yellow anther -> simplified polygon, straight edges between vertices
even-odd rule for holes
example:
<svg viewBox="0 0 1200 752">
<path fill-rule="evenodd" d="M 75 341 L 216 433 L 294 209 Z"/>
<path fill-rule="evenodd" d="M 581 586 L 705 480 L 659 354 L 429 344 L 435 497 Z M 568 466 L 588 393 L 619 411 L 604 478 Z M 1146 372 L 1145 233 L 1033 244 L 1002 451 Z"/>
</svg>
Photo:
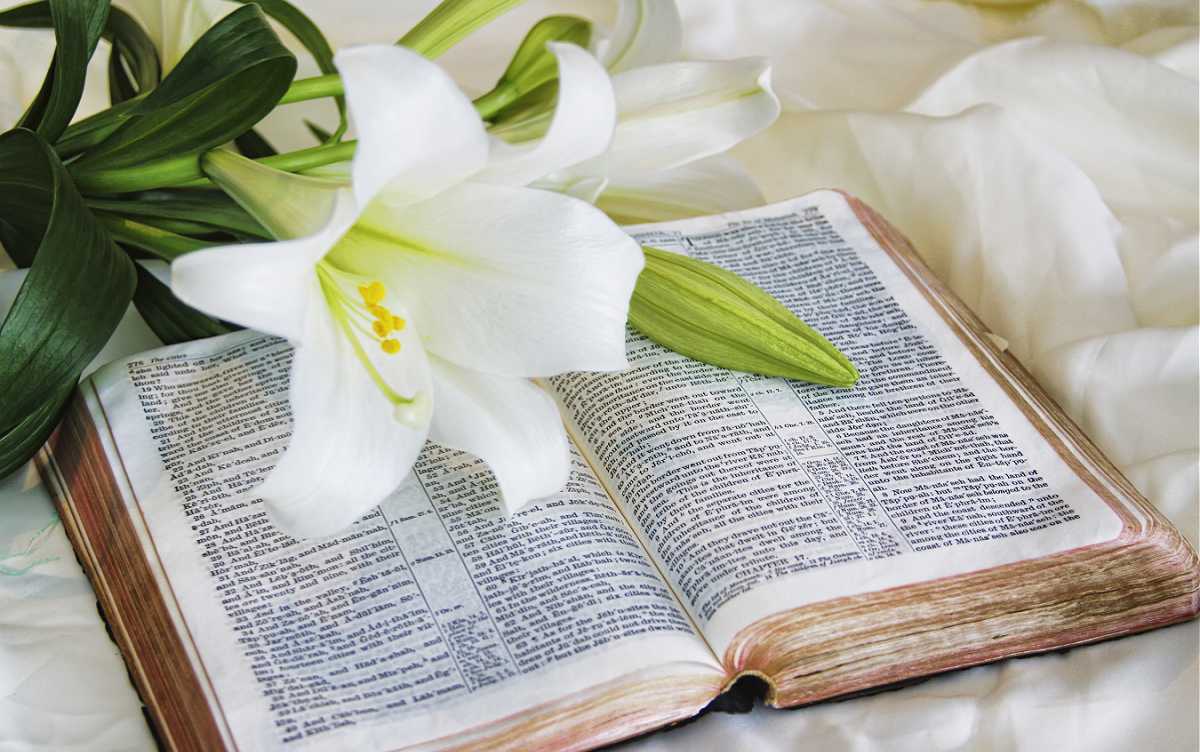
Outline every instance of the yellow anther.
<svg viewBox="0 0 1200 752">
<path fill-rule="evenodd" d="M 406 322 L 402 317 L 392 315 L 391 320 L 391 326 L 392 330 L 399 331 L 404 329 Z"/>
<path fill-rule="evenodd" d="M 390 330 L 388 326 L 381 321 L 375 320 L 377 321 L 372 322 L 372 330 L 380 338 L 386 337 Z"/>
<path fill-rule="evenodd" d="M 401 347 L 401 343 L 397 340 L 393 339 L 384 339 L 381 343 L 381 347 L 384 352 L 388 354 L 394 354 L 400 351 Z"/>
<path fill-rule="evenodd" d="M 371 304 L 367 307 L 371 315 L 382 321 L 388 321 L 391 315 L 390 311 L 384 306 L 376 304 Z"/>
<path fill-rule="evenodd" d="M 385 296 L 386 290 L 383 284 L 378 281 L 374 281 L 366 285 L 359 285 L 358 290 L 364 301 L 368 306 L 372 306 L 380 304 Z"/>
</svg>

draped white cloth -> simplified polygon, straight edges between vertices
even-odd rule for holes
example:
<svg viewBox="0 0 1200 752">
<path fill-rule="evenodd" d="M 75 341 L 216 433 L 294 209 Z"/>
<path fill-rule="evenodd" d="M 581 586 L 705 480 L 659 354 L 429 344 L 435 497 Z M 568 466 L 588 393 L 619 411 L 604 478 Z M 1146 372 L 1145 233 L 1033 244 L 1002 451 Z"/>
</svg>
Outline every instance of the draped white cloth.
<svg viewBox="0 0 1200 752">
<path fill-rule="evenodd" d="M 992 327 L 1124 472 L 1195 543 L 1197 539 L 1200 363 L 1197 138 L 1197 8 L 1187 0 L 990 1 L 986 6 L 935 0 L 682 0 L 687 55 L 698 59 L 768 54 L 786 114 L 771 129 L 735 150 L 772 201 L 826 186 L 851 191 L 878 209 L 911 238 L 933 268 Z M 1189 749 L 1199 745 L 1197 623 L 1097 645 L 959 672 L 896 691 L 792 711 L 757 710 L 746 716 L 717 715 L 629 744 L 629 750 L 716 750 Z M 35 476 L 31 472 L 0 481 L 0 750 L 144 749 L 152 746 L 124 671 L 95 614 L 93 599 Z M 445 64 L 471 90 L 485 90 L 530 22 L 552 9 L 607 19 L 610 7 L 598 2 L 531 2 L 445 56 Z M 396 38 L 430 3 L 314 0 L 302 4 L 339 45 Z M 49 49 L 46 39 L 0 35 L 0 79 L 34 91 Z M 268 133 L 283 145 L 308 145 L 296 114 L 325 114 L 311 102 L 273 119 Z M 131 318 L 112 346 L 113 354 L 146 346 L 145 326 Z M 0 274 L 0 302 L 10 298 L 15 275 Z M 0 113 L 11 122 L 12 103 L 4 101 Z"/>
</svg>

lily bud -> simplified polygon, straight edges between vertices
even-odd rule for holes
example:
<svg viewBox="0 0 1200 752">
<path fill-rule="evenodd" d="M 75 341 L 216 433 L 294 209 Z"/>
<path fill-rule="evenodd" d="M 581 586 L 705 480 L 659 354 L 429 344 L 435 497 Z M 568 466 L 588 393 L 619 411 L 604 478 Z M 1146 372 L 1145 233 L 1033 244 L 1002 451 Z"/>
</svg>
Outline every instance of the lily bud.
<svg viewBox="0 0 1200 752">
<path fill-rule="evenodd" d="M 280 171 L 227 150 L 215 149 L 201 156 L 200 165 L 206 176 L 219 186 L 277 239 L 297 238 L 313 233 L 326 224 L 334 209 L 338 191 L 345 188 L 343 182 L 328 178 L 297 175 Z"/>
<path fill-rule="evenodd" d="M 586 19 L 570 16 L 551 16 L 541 20 L 531 28 L 515 53 L 511 61 L 493 89 L 475 101 L 476 108 L 485 119 L 490 119 L 520 100 L 523 112 L 531 103 L 524 102 L 521 98 L 558 79 L 558 61 L 548 45 L 556 42 L 573 44 L 586 48 L 591 38 L 592 26 Z M 549 110 L 544 96 L 539 94 L 535 103 Z M 550 87 L 543 90 L 553 93 L 555 88 Z"/>
<path fill-rule="evenodd" d="M 646 264 L 637 281 L 629 312 L 629 323 L 652 340 L 680 354 L 727 369 L 850 388 L 859 380 L 854 365 L 820 334 L 811 328 L 766 292 L 737 275 L 706 262 L 650 247 L 643 247 Z"/>
</svg>

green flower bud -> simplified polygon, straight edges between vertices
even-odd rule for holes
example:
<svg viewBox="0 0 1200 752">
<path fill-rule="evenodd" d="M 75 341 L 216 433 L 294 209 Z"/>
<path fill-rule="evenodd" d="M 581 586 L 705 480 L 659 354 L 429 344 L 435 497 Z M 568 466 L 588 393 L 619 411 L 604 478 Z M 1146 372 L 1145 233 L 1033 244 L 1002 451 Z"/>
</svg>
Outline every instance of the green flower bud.
<svg viewBox="0 0 1200 752">
<path fill-rule="evenodd" d="M 766 292 L 737 275 L 706 262 L 650 247 L 644 247 L 646 264 L 637 281 L 629 312 L 629 323 L 655 342 L 688 357 L 727 369 L 843 387 L 852 387 L 859 380 L 855 366 L 820 334 L 802 321 Z"/>
<path fill-rule="evenodd" d="M 547 45 L 553 42 L 566 42 L 586 48 L 591 37 L 592 25 L 586 19 L 570 16 L 551 16 L 543 19 L 532 27 L 518 48 L 508 66 L 493 89 L 475 101 L 476 108 L 485 119 L 492 120 L 503 110 L 512 106 L 528 94 L 542 88 L 537 104 L 543 104 L 545 90 L 553 93 L 557 89 L 543 86 L 558 80 L 557 61 Z"/>
</svg>

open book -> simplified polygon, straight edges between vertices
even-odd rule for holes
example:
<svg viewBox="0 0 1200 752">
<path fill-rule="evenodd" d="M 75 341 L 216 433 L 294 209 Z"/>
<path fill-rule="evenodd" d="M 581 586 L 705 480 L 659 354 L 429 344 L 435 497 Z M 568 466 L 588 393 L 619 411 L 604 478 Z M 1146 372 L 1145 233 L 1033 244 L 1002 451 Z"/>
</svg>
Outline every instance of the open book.
<svg viewBox="0 0 1200 752">
<path fill-rule="evenodd" d="M 586 749 L 693 717 L 745 676 L 761 678 L 769 705 L 794 706 L 983 662 L 1108 638 L 1192 618 L 1200 606 L 1200 569 L 1189 545 L 1080 433 L 963 305 L 938 283 L 901 236 L 864 205 L 835 191 L 748 211 L 629 229 L 641 242 L 713 261 L 758 283 L 823 333 L 858 365 L 862 381 L 848 391 L 726 371 L 673 354 L 631 331 L 627 373 L 565 375 L 547 381 L 572 436 L 574 471 L 565 491 L 506 518 L 489 471 L 471 456 L 429 444 L 408 483 L 339 537 L 297 542 L 274 529 L 252 489 L 281 453 L 289 436 L 287 342 L 250 331 L 164 348 L 109 365 L 87 381 L 39 462 L 163 745 L 176 749 L 299 750 L 435 748 Z"/>
</svg>

